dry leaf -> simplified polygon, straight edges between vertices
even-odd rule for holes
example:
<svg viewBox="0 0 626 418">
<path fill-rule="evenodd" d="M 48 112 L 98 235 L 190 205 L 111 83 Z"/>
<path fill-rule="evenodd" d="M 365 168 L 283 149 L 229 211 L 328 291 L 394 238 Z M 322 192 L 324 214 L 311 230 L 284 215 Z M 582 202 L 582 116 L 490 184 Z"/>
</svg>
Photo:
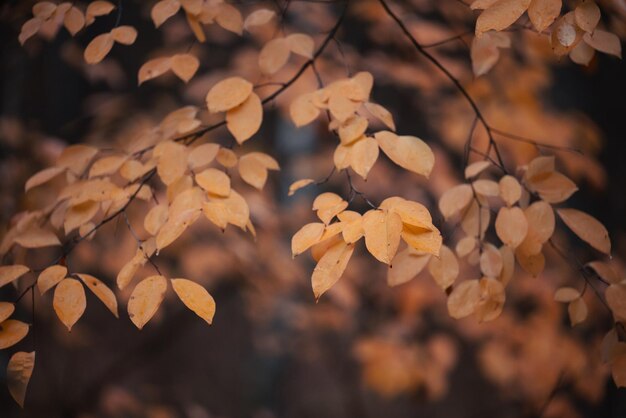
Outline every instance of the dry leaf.
<svg viewBox="0 0 626 418">
<path fill-rule="evenodd" d="M 37 285 L 40 293 L 42 295 L 55 286 L 62 280 L 66 277 L 68 269 L 64 266 L 58 265 L 54 265 L 49 267 L 42 271 L 38 277 L 37 281 Z"/>
<path fill-rule="evenodd" d="M 17 352 L 11 356 L 7 366 L 7 385 L 10 393 L 14 400 L 23 408 L 26 394 L 26 390 L 34 369 L 35 355 L 35 351 L 29 353 L 25 352 Z"/>
<path fill-rule="evenodd" d="M 611 248 L 611 244 L 608 232 L 604 226 L 595 218 L 583 212 L 573 209 L 557 209 L 557 213 L 566 225 L 581 239 L 597 250 L 606 254 L 610 254 Z"/>
<path fill-rule="evenodd" d="M 214 113 L 227 111 L 240 105 L 246 101 L 251 94 L 254 86 L 246 80 L 240 77 L 231 77 L 221 81 L 212 87 L 209 91 L 206 97 L 206 101 L 209 112 Z"/>
<path fill-rule="evenodd" d="M 211 324 L 215 313 L 216 307 L 215 301 L 205 288 L 194 282 L 186 279 L 171 279 L 172 285 L 175 292 L 183 303 L 191 310 L 197 314 L 201 318 L 205 320 L 209 325 Z"/>
<path fill-rule="evenodd" d="M 164 298 L 165 292 L 167 289 L 167 279 L 159 275 L 147 277 L 139 283 L 138 283 L 131 294 L 128 304 L 128 312 L 131 320 L 140 331 L 144 326 L 155 314 Z"/>
<path fill-rule="evenodd" d="M 96 278 L 90 275 L 84 274 L 76 274 L 83 282 L 94 294 L 97 298 L 101 300 L 106 307 L 111 311 L 116 318 L 119 318 L 118 311 L 118 307 L 117 300 L 114 293 L 102 282 Z"/>
<path fill-rule="evenodd" d="M 86 298 L 83 286 L 78 280 L 70 278 L 65 278 L 57 285 L 54 294 L 53 303 L 53 307 L 57 315 L 61 321 L 70 331 L 74 324 L 78 321 L 85 311 L 86 305 Z"/>
<path fill-rule="evenodd" d="M 29 271 L 29 268 L 23 265 L 10 265 L 8 266 L 0 266 L 0 288 L 14 281 Z"/>
<path fill-rule="evenodd" d="M 375 137 L 380 147 L 387 156 L 395 163 L 408 170 L 424 176 L 428 177 L 434 165 L 434 154 L 428 145 L 419 138 L 411 136 L 399 136 L 392 132 L 388 131 L 382 131 L 375 134 Z"/>
<path fill-rule="evenodd" d="M 321 258 L 315 268 L 312 277 L 312 287 L 316 301 L 339 280 L 345 270 L 354 250 L 354 245 L 346 244 L 342 240 L 328 249 Z"/>
<path fill-rule="evenodd" d="M 235 138 L 239 144 L 241 144 L 257 133 L 261 126 L 263 118 L 263 107 L 260 99 L 255 93 L 251 93 L 245 101 L 238 106 L 227 111 L 226 117 L 227 127 L 230 132 Z"/>
<path fill-rule="evenodd" d="M 8 319 L 0 323 L 0 349 L 5 349 L 10 347 L 16 344 L 22 340 L 28 333 L 29 329 L 28 325 L 20 321 L 12 319 Z"/>
</svg>

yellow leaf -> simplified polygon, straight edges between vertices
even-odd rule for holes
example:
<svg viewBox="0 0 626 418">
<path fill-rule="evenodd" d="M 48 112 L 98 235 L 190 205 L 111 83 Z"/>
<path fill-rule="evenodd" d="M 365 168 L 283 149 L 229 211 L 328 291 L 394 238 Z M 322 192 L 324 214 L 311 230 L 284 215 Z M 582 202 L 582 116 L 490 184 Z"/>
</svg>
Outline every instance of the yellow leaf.
<svg viewBox="0 0 626 418">
<path fill-rule="evenodd" d="M 73 36 L 81 30 L 85 25 L 85 18 L 81 11 L 75 7 L 71 7 L 66 13 L 63 20 L 64 25 L 69 32 Z"/>
<path fill-rule="evenodd" d="M 19 405 L 23 407 L 26 394 L 26 390 L 33 371 L 35 359 L 35 351 L 29 353 L 25 352 L 16 352 L 10 359 L 7 368 L 7 384 L 10 394 Z"/>
<path fill-rule="evenodd" d="M 231 168 L 237 165 L 238 159 L 236 155 L 232 150 L 225 148 L 220 148 L 216 157 L 217 162 L 223 166 L 227 168 Z"/>
<path fill-rule="evenodd" d="M 31 189 L 38 186 L 43 184 L 51 180 L 58 175 L 65 171 L 65 167 L 51 167 L 38 172 L 32 176 L 28 179 L 25 185 L 25 192 L 27 192 Z"/>
<path fill-rule="evenodd" d="M 316 301 L 339 280 L 345 270 L 354 250 L 354 246 L 341 241 L 328 249 L 320 259 L 314 270 L 312 277 L 312 287 Z"/>
<path fill-rule="evenodd" d="M 154 152 L 155 157 L 158 158 L 157 167 L 157 173 L 165 185 L 170 185 L 184 175 L 187 169 L 187 159 L 188 149 L 183 145 L 172 141 L 168 141 L 159 144 L 155 149 Z"/>
<path fill-rule="evenodd" d="M 397 197 L 386 198 L 380 205 L 380 209 L 388 210 L 397 213 L 401 218 L 403 223 L 416 227 L 426 229 L 437 230 L 432 223 L 432 218 L 427 208 L 423 205 L 417 202 L 410 201 L 396 196 Z"/>
<path fill-rule="evenodd" d="M 0 349 L 5 349 L 10 347 L 16 344 L 24 338 L 28 333 L 29 329 L 28 325 L 20 321 L 12 319 L 8 319 L 1 323 L 0 324 Z"/>
<path fill-rule="evenodd" d="M 11 316 L 15 309 L 15 307 L 13 303 L 5 302 L 0 302 L 0 323 L 4 322 L 6 320 Z"/>
<path fill-rule="evenodd" d="M 198 59 L 194 56 L 190 54 L 175 54 L 171 59 L 171 67 L 173 72 L 182 80 L 186 83 L 194 76 L 198 69 L 200 64 Z"/>
<path fill-rule="evenodd" d="M 178 0 L 161 0 L 154 5 L 151 11 L 151 17 L 154 23 L 157 28 L 163 24 L 167 20 L 179 11 L 180 7 L 180 4 Z"/>
<path fill-rule="evenodd" d="M 351 211 L 344 211 L 338 214 L 339 219 L 343 225 L 341 230 L 342 236 L 345 242 L 349 244 L 353 244 L 359 240 L 364 236 L 362 217 L 359 213 Z"/>
<path fill-rule="evenodd" d="M 37 281 L 37 285 L 40 293 L 42 295 L 55 286 L 62 280 L 66 277 L 68 269 L 64 266 L 58 265 L 54 265 L 49 267 L 42 271 L 38 277 Z"/>
<path fill-rule="evenodd" d="M 0 266 L 0 288 L 14 281 L 29 271 L 29 268 L 23 265 L 10 265 L 8 266 Z"/>
<path fill-rule="evenodd" d="M 422 271 L 431 259 L 431 256 L 427 254 L 420 254 L 408 246 L 407 248 L 397 253 L 392 262 L 388 270 L 387 277 L 387 284 L 392 287 L 401 285 L 409 281 Z"/>
<path fill-rule="evenodd" d="M 275 15 L 274 11 L 266 9 L 258 9 L 248 15 L 245 20 L 243 25 L 244 29 L 250 31 L 251 28 L 267 24 Z"/>
<path fill-rule="evenodd" d="M 301 127 L 307 125 L 315 120 L 319 116 L 320 110 L 313 103 L 313 94 L 305 94 L 297 97 L 291 104 L 289 110 L 291 118 L 296 127 Z"/>
<path fill-rule="evenodd" d="M 169 57 L 163 57 L 150 60 L 144 63 L 140 68 L 138 74 L 138 84 L 140 85 L 146 81 L 150 80 L 164 74 L 171 69 L 172 65 L 172 59 Z"/>
<path fill-rule="evenodd" d="M 480 174 L 492 165 L 489 161 L 477 161 L 467 166 L 465 170 L 465 177 L 466 179 L 470 179 Z"/>
<path fill-rule="evenodd" d="M 191 150 L 188 155 L 188 165 L 191 170 L 196 170 L 204 167 L 212 162 L 216 157 L 218 153 L 220 148 L 218 144 L 208 143 L 207 144 L 203 144 Z"/>
<path fill-rule="evenodd" d="M 61 243 L 55 233 L 48 229 L 43 229 L 36 225 L 32 225 L 31 227 L 20 233 L 15 237 L 15 242 L 25 248 L 38 248 L 61 245 Z"/>
<path fill-rule="evenodd" d="M 364 179 L 367 179 L 368 174 L 378 158 L 379 154 L 379 149 L 377 141 L 373 138 L 369 137 L 364 137 L 353 144 L 350 156 L 350 163 L 355 172 Z"/>
<path fill-rule="evenodd" d="M 251 93 L 245 101 L 238 106 L 228 110 L 226 116 L 227 127 L 229 131 L 235 138 L 239 144 L 241 144 L 257 133 L 261 126 L 263 119 L 263 107 L 260 99 L 255 93 Z"/>
<path fill-rule="evenodd" d="M 343 145 L 349 145 L 358 140 L 362 138 L 366 131 L 368 127 L 368 123 L 367 119 L 362 117 L 358 115 L 354 115 L 341 125 L 338 130 L 338 134 Z"/>
<path fill-rule="evenodd" d="M 395 124 L 392 114 L 387 109 L 380 105 L 376 103 L 370 102 L 365 102 L 364 105 L 367 111 L 384 124 L 388 128 L 393 131 L 397 130 Z"/>
<path fill-rule="evenodd" d="M 219 10 L 215 20 L 219 26 L 238 35 L 241 35 L 243 31 L 243 20 L 241 15 L 238 9 L 232 5 L 224 2 L 219 5 Z"/>
<path fill-rule="evenodd" d="M 573 209 L 557 209 L 558 215 L 569 228 L 581 239 L 599 251 L 606 254 L 610 254 L 611 248 L 611 244 L 608 232 L 604 226 L 595 218 L 583 212 Z"/>
<path fill-rule="evenodd" d="M 401 234 L 402 239 L 412 248 L 418 251 L 435 255 L 435 256 L 439 256 L 440 249 L 442 245 L 442 238 L 440 232 L 435 228 L 432 230 L 425 229 L 405 224 Z"/>
<path fill-rule="evenodd" d="M 309 59 L 313 59 L 314 49 L 314 42 L 312 38 L 308 35 L 300 33 L 295 33 L 297 34 L 292 34 L 286 37 L 286 41 L 289 48 L 291 52 Z"/>
<path fill-rule="evenodd" d="M 165 292 L 167 289 L 167 279 L 161 275 L 157 275 L 146 278 L 136 285 L 130 297 L 128 304 L 128 312 L 131 320 L 140 331 L 147 322 L 151 319 L 158 309 L 164 298 Z"/>
<path fill-rule="evenodd" d="M 92 24 L 97 16 L 102 16 L 107 15 L 115 9 L 115 5 L 114 5 L 107 1 L 96 0 L 89 3 L 86 10 L 85 15 L 86 21 L 86 25 Z"/>
<path fill-rule="evenodd" d="M 589 1 L 584 1 L 578 4 L 574 11 L 575 20 L 577 25 L 586 32 L 591 33 L 595 30 L 599 22 L 601 17 L 601 13 L 599 8 L 597 4 L 592 0 L 587 0 Z M 560 7 L 560 0 L 559 5 Z"/>
<path fill-rule="evenodd" d="M 464 211 L 465 209 L 471 202 L 473 197 L 473 192 L 471 186 L 467 184 L 461 184 L 446 190 L 439 200 L 439 209 L 445 219 L 449 219 L 458 213 Z"/>
<path fill-rule="evenodd" d="M 240 77 L 230 77 L 219 82 L 210 89 L 206 97 L 207 106 L 210 113 L 214 113 L 227 111 L 240 105 L 246 101 L 251 94 L 254 86 L 246 80 Z"/>
<path fill-rule="evenodd" d="M 100 203 L 89 200 L 85 202 L 71 207 L 66 212 L 64 226 L 65 235 L 67 235 L 75 229 L 90 221 L 98 212 L 100 208 Z"/>
<path fill-rule="evenodd" d="M 476 23 L 476 35 L 479 36 L 483 33 L 492 30 L 500 31 L 509 27 L 526 11 L 530 4 L 531 0 L 499 0 L 486 8 L 479 16 Z"/>
<path fill-rule="evenodd" d="M 111 175 L 117 172 L 117 171 L 122 165 L 126 160 L 127 157 L 122 155 L 118 155 L 116 156 L 111 156 L 102 158 L 96 161 L 92 166 L 89 172 L 89 178 L 107 175 Z"/>
<path fill-rule="evenodd" d="M 89 289 L 93 292 L 96 297 L 101 300 L 106 307 L 111 311 L 116 318 L 119 318 L 118 311 L 118 306 L 117 301 L 115 295 L 110 288 L 109 288 L 102 282 L 96 278 L 90 275 L 84 274 L 77 274 L 77 275 Z"/>
<path fill-rule="evenodd" d="M 243 180 L 247 183 L 259 189 L 262 189 L 267 179 L 267 169 L 275 170 L 279 169 L 278 163 L 273 158 L 266 154 L 257 152 L 253 152 L 245 155 L 239 160 L 239 172 Z"/>
<path fill-rule="evenodd" d="M 394 212 L 379 210 L 369 210 L 363 217 L 362 223 L 365 237 L 366 246 L 369 252 L 376 258 L 383 263 L 390 264 L 397 251 L 400 242 L 401 234 L 403 228 L 402 221 L 399 215 Z"/>
<path fill-rule="evenodd" d="M 598 51 L 613 55 L 619 58 L 622 56 L 621 49 L 621 42 L 618 36 L 612 33 L 598 29 L 595 29 L 592 34 L 586 32 L 583 36 L 584 41 L 589 45 Z"/>
<path fill-rule="evenodd" d="M 450 316 L 456 319 L 460 319 L 471 315 L 475 310 L 480 300 L 481 294 L 481 287 L 478 280 L 466 280 L 454 287 L 447 301 L 447 306 Z"/>
<path fill-rule="evenodd" d="M 481 292 L 479 302 L 475 308 L 475 313 L 479 322 L 485 322 L 494 320 L 501 314 L 505 300 L 505 294 L 503 284 L 495 279 L 485 277 L 480 280 L 480 288 Z"/>
<path fill-rule="evenodd" d="M 507 206 L 511 206 L 515 204 L 521 197 L 522 191 L 521 186 L 518 181 L 515 177 L 508 175 L 504 175 L 500 180 L 499 185 L 500 191 L 500 195 Z"/>
<path fill-rule="evenodd" d="M 84 52 L 84 57 L 85 61 L 89 64 L 96 64 L 102 61 L 110 51 L 113 48 L 114 40 L 110 33 L 105 33 L 98 36 L 91 41 L 86 48 Z"/>
<path fill-rule="evenodd" d="M 53 303 L 53 307 L 57 315 L 63 324 L 71 331 L 72 326 L 78 321 L 84 312 L 86 307 L 86 298 L 83 286 L 78 280 L 70 278 L 65 278 L 57 285 L 54 294 Z"/>
<path fill-rule="evenodd" d="M 317 215 L 327 226 L 333 218 L 347 207 L 348 203 L 339 196 L 333 193 L 327 193 L 320 194 L 313 202 L 313 210 L 317 210 Z"/>
<path fill-rule="evenodd" d="M 195 175 L 195 182 L 206 191 L 216 196 L 226 197 L 230 194 L 231 188 L 231 184 L 230 177 L 222 171 L 214 168 L 209 168 Z"/>
<path fill-rule="evenodd" d="M 550 26 L 560 14 L 562 4 L 562 0 L 532 0 L 528 9 L 528 15 L 533 25 L 538 32 L 542 32 Z"/>
<path fill-rule="evenodd" d="M 556 302 L 567 303 L 571 302 L 581 297 L 581 293 L 576 289 L 569 287 L 562 287 L 556 290 L 554 295 L 554 299 Z"/>
<path fill-rule="evenodd" d="M 299 190 L 311 184 L 315 183 L 315 180 L 311 179 L 302 179 L 296 181 L 290 185 L 288 193 L 288 197 L 293 195 Z"/>
<path fill-rule="evenodd" d="M 144 229 L 151 235 L 156 235 L 160 229 L 165 223 L 167 221 L 169 210 L 168 206 L 164 204 L 160 204 L 151 208 L 144 219 Z"/>
<path fill-rule="evenodd" d="M 626 321 L 626 284 L 622 282 L 623 283 L 613 284 L 608 286 L 605 292 L 605 297 L 608 305 L 613 313 L 614 316 L 617 321 Z"/>
<path fill-rule="evenodd" d="M 523 242 L 528 232 L 529 227 L 528 222 L 524 213 L 519 207 L 502 207 L 499 211 L 495 223 L 496 232 L 501 241 L 512 248 L 515 248 Z"/>
<path fill-rule="evenodd" d="M 57 160 L 57 166 L 67 169 L 78 176 L 81 176 L 89 163 L 98 152 L 98 149 L 85 145 L 75 145 L 65 148 Z"/>
<path fill-rule="evenodd" d="M 290 54 L 290 46 L 285 38 L 277 38 L 268 42 L 262 49 L 259 55 L 259 66 L 262 73 L 268 75 L 272 75 L 279 71 L 288 61 Z"/>
<path fill-rule="evenodd" d="M 568 312 L 571 324 L 572 327 L 582 322 L 587 318 L 588 310 L 585 301 L 581 298 L 579 298 L 569 303 L 568 308 Z"/>
<path fill-rule="evenodd" d="M 216 308 L 215 301 L 205 288 L 194 282 L 184 279 L 171 279 L 172 285 L 175 292 L 184 304 L 210 325 L 212 322 Z"/>
<path fill-rule="evenodd" d="M 441 245 L 439 257 L 431 257 L 428 265 L 428 269 L 435 282 L 441 289 L 445 290 L 453 285 L 459 273 L 459 266 L 455 254 L 446 246 Z"/>
<path fill-rule="evenodd" d="M 386 131 L 382 131 L 375 134 L 376 139 L 384 153 L 395 163 L 408 170 L 424 176 L 428 177 L 434 165 L 434 154 L 428 145 L 419 138 L 411 136 L 399 136 L 392 132 Z"/>
<path fill-rule="evenodd" d="M 480 268 L 483 275 L 490 278 L 495 278 L 499 277 L 502 271 L 503 267 L 503 262 L 502 257 L 500 251 L 496 247 L 491 244 L 485 244 L 482 252 L 480 256 Z"/>
<path fill-rule="evenodd" d="M 325 225 L 322 223 L 310 223 L 305 225 L 297 232 L 296 232 L 292 238 L 291 245 L 292 254 L 294 257 L 302 253 L 312 246 L 319 242 L 325 230 Z"/>
<path fill-rule="evenodd" d="M 40 29 L 43 23 L 42 19 L 38 17 L 31 18 L 22 25 L 20 33 L 18 37 L 19 43 L 23 46 L 25 42 L 37 33 Z"/>
</svg>

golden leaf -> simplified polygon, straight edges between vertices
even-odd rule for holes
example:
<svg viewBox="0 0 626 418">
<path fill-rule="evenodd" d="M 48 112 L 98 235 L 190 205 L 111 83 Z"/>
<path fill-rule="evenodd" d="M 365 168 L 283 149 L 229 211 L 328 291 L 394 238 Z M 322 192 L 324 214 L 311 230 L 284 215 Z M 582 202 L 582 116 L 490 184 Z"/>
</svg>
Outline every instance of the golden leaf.
<svg viewBox="0 0 626 418">
<path fill-rule="evenodd" d="M 272 75 L 279 71 L 288 61 L 290 54 L 290 46 L 286 39 L 282 38 L 277 38 L 268 42 L 262 49 L 259 55 L 259 67 L 262 73 L 268 75 Z"/>
<path fill-rule="evenodd" d="M 14 281 L 26 273 L 31 270 L 29 268 L 23 265 L 11 265 L 7 266 L 0 266 L 0 288 Z"/>
<path fill-rule="evenodd" d="M 302 253 L 320 241 L 325 230 L 325 225 L 322 223 L 310 223 L 305 225 L 293 235 L 291 242 L 291 250 L 294 257 Z"/>
<path fill-rule="evenodd" d="M 159 275 L 155 275 L 144 279 L 136 285 L 130 297 L 128 304 L 128 312 L 131 320 L 140 331 L 144 326 L 155 314 L 164 298 L 165 292 L 167 289 L 167 279 Z"/>
<path fill-rule="evenodd" d="M 503 243 L 513 248 L 515 248 L 523 242 L 528 232 L 529 226 L 528 222 L 524 213 L 519 207 L 502 207 L 499 211 L 495 223 L 495 227 L 497 235 Z"/>
<path fill-rule="evenodd" d="M 0 323 L 0 349 L 5 349 L 10 347 L 16 344 L 24 338 L 28 333 L 29 329 L 28 325 L 20 321 L 12 319 L 8 319 Z"/>
<path fill-rule="evenodd" d="M 409 281 L 422 271 L 431 259 L 430 254 L 420 254 L 408 246 L 407 248 L 397 253 L 390 266 L 387 273 L 387 284 L 392 287 L 401 285 Z"/>
<path fill-rule="evenodd" d="M 26 390 L 33 371 L 35 359 L 35 351 L 29 353 L 25 352 L 16 352 L 10 359 L 7 368 L 7 384 L 10 394 L 19 405 L 23 407 L 26 394 Z"/>
<path fill-rule="evenodd" d="M 442 245 L 440 249 L 439 257 L 431 257 L 428 265 L 428 269 L 435 282 L 441 289 L 445 290 L 453 285 L 459 273 L 459 266 L 455 255 L 447 246 Z"/>
<path fill-rule="evenodd" d="M 53 303 L 53 307 L 57 315 L 63 324 L 71 331 L 72 326 L 78 321 L 84 312 L 86 307 L 86 298 L 83 286 L 78 280 L 70 278 L 65 278 L 57 285 L 54 294 Z"/>
<path fill-rule="evenodd" d="M 88 45 L 84 52 L 84 57 L 85 61 L 89 64 L 96 64 L 102 61 L 110 51 L 113 48 L 114 40 L 110 33 L 104 33 L 94 38 Z"/>
<path fill-rule="evenodd" d="M 595 218 L 583 212 L 573 209 L 557 209 L 558 215 L 569 228 L 581 239 L 599 251 L 609 255 L 611 251 L 611 244 L 608 232 L 604 226 Z"/>
<path fill-rule="evenodd" d="M 68 271 L 67 267 L 59 265 L 54 265 L 49 267 L 42 271 L 38 277 L 37 281 L 37 285 L 40 293 L 42 295 L 55 286 L 62 280 L 66 277 Z"/>
<path fill-rule="evenodd" d="M 210 113 L 214 113 L 227 111 L 240 105 L 246 101 L 251 94 L 254 86 L 246 80 L 240 77 L 230 77 L 219 82 L 210 89 L 206 97 L 207 106 Z"/>
<path fill-rule="evenodd" d="M 475 310 L 480 300 L 481 294 L 481 288 L 479 280 L 466 280 L 454 287 L 447 301 L 447 306 L 450 316 L 456 319 L 460 319 L 471 315 Z"/>
<path fill-rule="evenodd" d="M 200 64 L 198 58 L 192 55 L 187 53 L 188 54 L 177 54 L 171 57 L 171 68 L 174 73 L 182 80 L 186 83 L 194 76 L 198 69 Z"/>
<path fill-rule="evenodd" d="M 151 17 L 154 23 L 157 28 L 163 24 L 167 20 L 179 11 L 180 7 L 180 4 L 178 0 L 161 0 L 154 5 L 151 11 Z"/>
<path fill-rule="evenodd" d="M 509 27 L 528 9 L 531 0 L 499 0 L 488 6 L 482 13 L 481 13 L 476 22 L 476 35 L 479 36 L 483 33 L 492 30 L 500 31 Z"/>
<path fill-rule="evenodd" d="M 103 283 L 103 282 L 92 276 L 87 274 L 76 274 L 83 282 L 94 294 L 97 298 L 101 300 L 106 307 L 111 311 L 116 318 L 119 318 L 118 311 L 118 306 L 116 297 L 112 290 Z"/>
<path fill-rule="evenodd" d="M 215 301 L 205 288 L 192 281 L 184 279 L 171 279 L 172 285 L 175 292 L 183 303 L 200 317 L 206 321 L 209 325 L 211 324 L 215 313 L 216 307 Z"/>
<path fill-rule="evenodd" d="M 390 264 L 396 253 L 400 242 L 401 234 L 403 227 L 402 220 L 398 214 L 394 212 L 381 210 L 371 210 L 363 215 L 362 224 L 364 232 L 366 246 L 369 252 L 378 260 L 386 264 Z"/>
<path fill-rule="evenodd" d="M 0 323 L 4 322 L 6 320 L 11 316 L 15 309 L 15 305 L 13 303 L 5 302 L 0 302 Z"/>
<path fill-rule="evenodd" d="M 230 194 L 231 188 L 231 184 L 230 177 L 222 171 L 214 168 L 209 168 L 195 175 L 195 182 L 206 191 L 217 196 L 226 197 Z"/>
<path fill-rule="evenodd" d="M 320 259 L 314 270 L 312 277 L 312 287 L 316 301 L 337 282 L 345 270 L 354 250 L 354 245 L 347 244 L 341 240 L 341 241 L 330 247 Z"/>
<path fill-rule="evenodd" d="M 255 93 L 251 93 L 245 101 L 238 106 L 227 111 L 226 117 L 227 127 L 229 131 L 235 138 L 239 144 L 241 144 L 257 133 L 261 126 L 263 119 L 263 107 L 260 99 Z"/>
</svg>

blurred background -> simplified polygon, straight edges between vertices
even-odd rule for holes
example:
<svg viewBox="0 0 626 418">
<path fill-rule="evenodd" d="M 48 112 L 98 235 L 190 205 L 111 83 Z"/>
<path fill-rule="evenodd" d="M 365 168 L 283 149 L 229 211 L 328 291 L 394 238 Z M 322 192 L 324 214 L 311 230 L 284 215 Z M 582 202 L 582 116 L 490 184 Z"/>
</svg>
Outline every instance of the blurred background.
<svg viewBox="0 0 626 418">
<path fill-rule="evenodd" d="M 309 72 L 266 110 L 263 128 L 244 148 L 268 152 L 282 164 L 262 193 L 244 188 L 258 234 L 257 241 L 231 227 L 223 233 L 207 222 L 197 224 L 155 260 L 167 277 L 188 277 L 207 287 L 217 302 L 217 314 L 210 328 L 169 292 L 156 317 L 140 332 L 129 321 L 125 308 L 129 290 L 119 292 L 121 318 L 117 320 L 90 294 L 86 314 L 69 334 L 54 314 L 50 295 L 36 295 L 35 325 L 18 349 L 37 351 L 37 361 L 23 411 L 12 400 L 3 381 L 0 385 L 0 417 L 265 417 L 626 417 L 626 391 L 616 388 L 600 355 L 602 338 L 611 326 L 612 317 L 591 291 L 585 295 L 590 311 L 588 321 L 571 329 L 565 307 L 552 301 L 555 287 L 581 284 L 575 268 L 547 248 L 545 273 L 534 279 L 519 269 L 508 289 L 504 312 L 496 321 L 479 324 L 472 318 L 457 321 L 448 317 L 445 295 L 425 272 L 407 284 L 392 289 L 386 285 L 387 266 L 377 263 L 359 246 L 342 280 L 316 304 L 309 285 L 314 262 L 308 255 L 291 260 L 289 238 L 305 223 L 315 221 L 309 206 L 320 191 L 349 192 L 344 175 L 335 174 L 328 183 L 287 198 L 287 186 L 299 178 L 323 178 L 332 170 L 335 141 L 322 122 L 297 130 L 285 115 L 289 102 L 299 94 L 316 88 L 315 75 Z M 74 38 L 62 29 L 50 39 L 35 37 L 21 47 L 17 39 L 22 24 L 31 17 L 32 1 L 4 1 L 0 6 L 0 235 L 18 212 L 40 206 L 49 190 L 22 191 L 25 181 L 34 173 L 53 164 L 60 151 L 69 144 L 88 143 L 104 148 L 123 148 L 136 134 L 157 124 L 169 112 L 188 104 L 202 108 L 208 88 L 227 74 L 239 74 L 261 83 L 256 63 L 259 48 L 272 32 L 236 36 L 214 25 L 206 27 L 208 43 L 196 43 L 181 13 L 156 30 L 148 15 L 153 2 L 124 0 L 120 23 L 135 26 L 140 33 L 134 46 L 116 46 L 102 64 L 87 66 L 81 53 L 91 39 L 114 26 L 118 12 L 102 17 Z M 611 231 L 615 269 L 620 269 L 626 246 L 626 217 L 624 116 L 626 108 L 626 66 L 622 60 L 598 54 L 587 68 L 553 56 L 547 38 L 527 30 L 511 31 L 513 43 L 487 77 L 473 78 L 468 48 L 472 35 L 430 49 L 466 86 L 494 127 L 551 144 L 583 150 L 582 154 L 556 151 L 559 168 L 575 180 L 580 189 L 567 204 L 596 216 Z M 422 137 L 434 150 L 438 161 L 429 182 L 379 160 L 367 180 L 356 185 L 377 203 L 394 194 L 428 204 L 448 246 L 455 245 L 455 227 L 445 225 L 435 206 L 442 192 L 462 180 L 463 147 L 474 116 L 459 92 L 411 47 L 375 1 L 355 1 L 338 36 L 317 64 L 324 83 L 365 69 L 375 75 L 373 99 L 393 112 L 399 132 Z M 472 30 L 476 16 L 460 1 L 396 0 L 410 31 L 425 45 Z M 93 274 L 112 286 L 118 271 L 135 253 L 135 241 L 124 225 L 111 223 L 93 240 L 80 245 L 71 257 L 74 270 Z M 309 33 L 319 42 L 336 20 L 340 7 L 330 2 L 292 2 L 283 30 Z M 137 69 L 151 57 L 187 51 L 201 58 L 201 69 L 187 85 L 170 75 L 137 86 Z M 525 164 L 539 153 L 534 146 L 500 138 L 505 160 L 512 167 Z M 626 34 L 625 6 L 617 0 L 602 2 L 606 24 L 622 37 Z M 573 256 L 585 261 L 595 259 L 591 251 L 561 228 L 556 240 Z M 148 204 L 139 201 L 130 209 L 130 220 L 140 229 Z M 294 58 L 274 79 L 287 80 L 305 61 Z M 41 265 L 54 256 L 51 249 L 29 253 L 30 264 Z M 235 1 L 244 14 L 275 2 Z M 16 316 L 31 323 L 30 300 L 20 303 Z M 0 380 L 4 380 L 9 351 L 0 351 Z M 208 140 L 229 143 L 227 131 L 214 131 Z M 0 292 L 1 300 L 13 300 L 17 290 L 5 287 Z M 463 267 L 461 277 L 474 277 L 477 271 Z M 477 144 L 485 144 L 485 132 L 477 132 Z M 150 264 L 137 275 L 152 275 Z M 354 210 L 368 209 L 355 199 Z M 203 113 L 206 124 L 214 119 Z"/>
</svg>

